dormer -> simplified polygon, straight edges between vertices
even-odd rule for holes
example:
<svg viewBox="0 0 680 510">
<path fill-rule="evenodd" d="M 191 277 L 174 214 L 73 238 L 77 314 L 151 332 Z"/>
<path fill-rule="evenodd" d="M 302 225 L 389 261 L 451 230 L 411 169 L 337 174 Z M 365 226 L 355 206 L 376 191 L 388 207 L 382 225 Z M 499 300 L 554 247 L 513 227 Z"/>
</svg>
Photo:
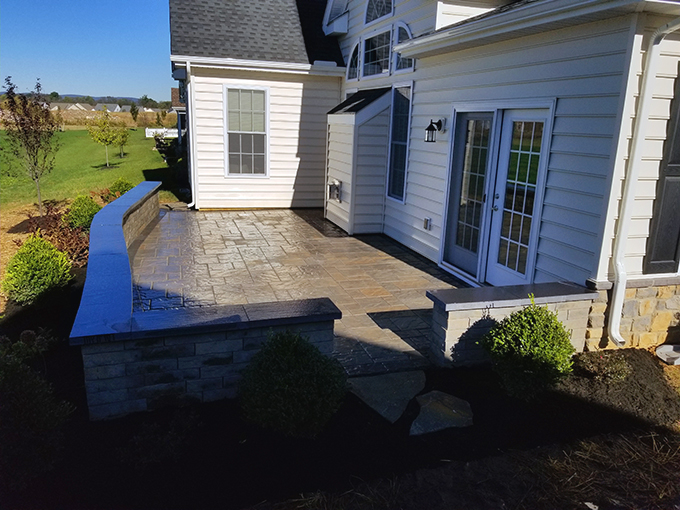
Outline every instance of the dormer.
<svg viewBox="0 0 680 510">
<path fill-rule="evenodd" d="M 350 0 L 329 0 L 327 4 L 324 19 L 323 28 L 325 35 L 339 35 L 348 33 L 349 17 L 348 4 Z"/>
</svg>

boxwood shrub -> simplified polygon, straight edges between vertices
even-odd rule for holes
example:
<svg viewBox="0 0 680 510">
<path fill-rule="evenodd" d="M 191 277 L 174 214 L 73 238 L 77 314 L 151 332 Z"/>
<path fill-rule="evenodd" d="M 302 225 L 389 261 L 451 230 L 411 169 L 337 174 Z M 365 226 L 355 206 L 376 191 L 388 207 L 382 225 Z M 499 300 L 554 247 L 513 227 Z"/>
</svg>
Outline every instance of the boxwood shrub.
<svg viewBox="0 0 680 510">
<path fill-rule="evenodd" d="M 552 386 L 562 377 L 571 373 L 574 349 L 570 342 L 570 336 L 554 312 L 549 311 L 547 307 L 536 306 L 531 295 L 532 301 L 530 305 L 506 317 L 490 330 L 482 339 L 481 344 L 489 353 L 495 368 L 509 394 L 527 400 L 531 399 Z"/>
<path fill-rule="evenodd" d="M 112 184 L 109 188 L 109 191 L 115 196 L 113 197 L 121 196 L 127 192 L 134 188 L 134 184 L 128 180 L 123 178 L 117 178 Z"/>
<path fill-rule="evenodd" d="M 71 279 L 71 263 L 65 253 L 59 251 L 48 241 L 36 235 L 32 235 L 22 245 L 9 262 L 7 266 L 5 278 L 2 283 L 1 289 L 9 298 L 22 305 L 31 304 L 41 296 L 52 289 L 66 285 Z"/>
<path fill-rule="evenodd" d="M 101 208 L 90 196 L 80 195 L 74 200 L 65 216 L 67 223 L 73 228 L 79 228 L 89 229 L 94 217 Z"/>
<path fill-rule="evenodd" d="M 240 387 L 240 402 L 245 418 L 261 426 L 278 431 L 290 436 L 314 438 L 320 432 L 339 407 L 346 391 L 346 376 L 339 362 L 326 356 L 299 334 L 290 332 L 281 332 L 271 336 L 259 352 L 253 358 L 244 372 Z"/>
</svg>

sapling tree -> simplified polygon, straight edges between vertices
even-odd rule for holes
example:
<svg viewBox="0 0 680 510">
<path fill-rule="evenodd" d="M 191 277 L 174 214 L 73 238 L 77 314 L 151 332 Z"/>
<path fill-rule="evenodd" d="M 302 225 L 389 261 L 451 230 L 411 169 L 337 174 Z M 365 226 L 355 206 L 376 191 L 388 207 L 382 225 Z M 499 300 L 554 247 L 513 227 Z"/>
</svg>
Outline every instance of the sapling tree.
<svg viewBox="0 0 680 510">
<path fill-rule="evenodd" d="M 115 145 L 120 148 L 120 157 L 123 158 L 124 156 L 124 146 L 127 145 L 129 138 L 129 132 L 126 126 L 121 126 L 116 129 L 116 138 Z"/>
<path fill-rule="evenodd" d="M 130 108 L 130 113 L 134 121 L 136 124 L 139 111 L 138 107 L 134 104 L 132 104 Z"/>
<path fill-rule="evenodd" d="M 88 131 L 90 135 L 95 142 L 105 146 L 106 154 L 106 166 L 109 167 L 108 146 L 114 144 L 118 137 L 117 130 L 112 118 L 106 107 L 104 107 L 103 112 L 94 119 L 88 126 Z"/>
<path fill-rule="evenodd" d="M 56 133 L 59 129 L 59 119 L 52 114 L 48 99 L 43 95 L 40 83 L 38 79 L 33 93 L 29 95 L 17 94 L 15 85 L 9 75 L 5 80 L 6 98 L 0 106 L 0 117 L 6 133 L 5 144 L 1 149 L 6 152 L 7 170 L 11 172 L 16 162 L 23 168 L 25 174 L 33 181 L 36 186 L 39 214 L 43 216 L 40 182 L 43 175 L 50 172 L 54 167 L 56 154 L 60 146 Z"/>
</svg>

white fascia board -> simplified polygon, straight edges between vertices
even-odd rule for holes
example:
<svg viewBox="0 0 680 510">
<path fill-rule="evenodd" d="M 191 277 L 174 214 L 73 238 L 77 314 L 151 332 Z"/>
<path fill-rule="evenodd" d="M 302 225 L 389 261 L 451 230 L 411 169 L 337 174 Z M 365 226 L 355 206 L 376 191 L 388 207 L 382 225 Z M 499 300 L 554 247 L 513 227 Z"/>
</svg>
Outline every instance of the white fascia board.
<svg viewBox="0 0 680 510">
<path fill-rule="evenodd" d="M 316 64 L 312 65 L 308 64 L 283 62 L 261 61 L 227 58 L 200 57 L 181 55 L 171 55 L 170 60 L 177 65 L 181 65 L 190 62 L 191 66 L 195 68 L 207 68 L 269 72 L 329 76 L 337 76 L 341 77 L 345 75 L 345 67 L 332 66 L 327 63 Z"/>
<path fill-rule="evenodd" d="M 600 13 L 618 9 L 622 12 L 634 12 L 643 2 L 636 0 L 546 0 L 532 3 L 474 21 L 465 22 L 441 31 L 404 42 L 395 46 L 393 50 L 408 58 L 422 57 L 454 51 L 457 46 L 467 43 L 478 43 L 488 38 L 508 35 L 525 30 L 535 30 L 544 25 L 556 23 L 564 23 L 571 19 L 586 16 L 595 16 Z"/>
</svg>

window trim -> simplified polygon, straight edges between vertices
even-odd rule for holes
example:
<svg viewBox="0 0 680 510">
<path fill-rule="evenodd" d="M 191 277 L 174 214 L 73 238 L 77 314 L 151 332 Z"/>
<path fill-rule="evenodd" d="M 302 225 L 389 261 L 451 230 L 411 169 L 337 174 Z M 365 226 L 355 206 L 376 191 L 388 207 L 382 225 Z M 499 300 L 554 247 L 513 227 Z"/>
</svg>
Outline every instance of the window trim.
<svg viewBox="0 0 680 510">
<path fill-rule="evenodd" d="M 415 71 L 415 58 L 411 58 L 412 62 L 411 67 L 400 69 L 397 68 L 398 57 L 399 59 L 401 53 L 393 51 L 394 46 L 401 43 L 398 40 L 398 34 L 399 28 L 404 28 L 409 36 L 409 40 L 414 38 L 410 29 L 406 23 L 400 21 L 393 24 L 393 36 L 391 48 L 391 63 L 392 69 L 391 74 L 395 75 L 407 73 Z"/>
<path fill-rule="evenodd" d="M 223 85 L 223 140 L 224 176 L 228 179 L 261 179 L 270 177 L 270 88 L 265 86 L 249 84 L 249 83 L 227 83 Z M 229 169 L 229 155 L 228 136 L 230 132 L 228 124 L 228 91 L 231 90 L 261 90 L 265 92 L 265 141 L 264 145 L 265 151 L 265 174 L 230 174 Z"/>
<path fill-rule="evenodd" d="M 354 81 L 358 81 L 362 75 L 362 53 L 363 41 L 360 39 L 354 46 L 350 54 L 345 78 L 347 82 Z M 357 76 L 354 78 L 349 78 L 350 64 L 351 60 L 355 50 L 357 53 Z"/>
<path fill-rule="evenodd" d="M 361 42 L 362 56 L 360 70 L 361 72 L 359 76 L 364 79 L 369 79 L 379 77 L 391 76 L 393 74 L 392 67 L 392 54 L 393 56 L 392 48 L 393 44 L 392 37 L 392 27 L 387 28 L 389 29 L 373 32 L 370 37 L 364 37 Z M 375 38 L 384 34 L 389 34 L 390 40 L 388 47 L 389 47 L 389 55 L 387 61 L 387 71 L 368 75 L 364 73 L 366 61 L 366 44 L 368 40 Z"/>
<path fill-rule="evenodd" d="M 390 11 L 386 14 L 369 22 L 366 21 L 371 0 L 367 0 L 363 18 L 364 22 L 364 27 L 369 27 L 374 25 L 394 15 L 394 0 L 390 0 Z"/>
<path fill-rule="evenodd" d="M 406 204 L 407 194 L 407 190 L 409 163 L 413 107 L 414 81 L 408 81 L 406 82 L 397 82 L 392 85 L 389 130 L 388 149 L 387 168 L 385 186 L 385 195 L 386 199 L 394 203 L 402 205 Z M 406 141 L 406 147 L 404 175 L 403 195 L 401 199 L 390 196 L 389 191 L 390 177 L 392 158 L 392 140 L 393 118 L 393 110 L 395 89 L 409 87 L 410 91 L 407 134 Z"/>
</svg>

